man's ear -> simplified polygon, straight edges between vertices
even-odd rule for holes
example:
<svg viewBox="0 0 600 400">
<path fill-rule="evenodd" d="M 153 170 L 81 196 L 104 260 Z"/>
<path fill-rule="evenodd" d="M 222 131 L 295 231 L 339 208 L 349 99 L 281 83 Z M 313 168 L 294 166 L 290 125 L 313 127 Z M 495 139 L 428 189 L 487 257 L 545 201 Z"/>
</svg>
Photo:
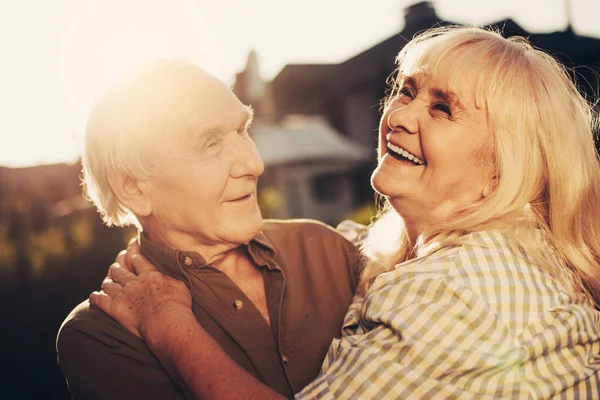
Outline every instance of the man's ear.
<svg viewBox="0 0 600 400">
<path fill-rule="evenodd" d="M 499 178 L 498 180 L 498 175 L 497 173 L 493 175 L 493 176 L 484 186 L 482 189 L 482 198 L 488 197 L 490 195 L 496 190 L 498 184 Z"/>
<path fill-rule="evenodd" d="M 107 175 L 109 184 L 113 192 L 121 203 L 131 211 L 135 215 L 138 217 L 148 217 L 152 212 L 152 206 L 150 200 L 144 192 L 140 189 L 139 180 L 125 173 L 111 169 L 110 168 Z"/>
</svg>

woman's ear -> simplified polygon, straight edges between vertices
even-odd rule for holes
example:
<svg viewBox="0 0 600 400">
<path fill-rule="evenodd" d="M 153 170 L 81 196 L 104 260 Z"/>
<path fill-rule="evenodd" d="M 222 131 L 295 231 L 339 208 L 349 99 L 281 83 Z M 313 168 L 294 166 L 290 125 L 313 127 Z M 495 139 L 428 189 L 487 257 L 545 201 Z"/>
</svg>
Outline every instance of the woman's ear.
<svg viewBox="0 0 600 400">
<path fill-rule="evenodd" d="M 496 190 L 498 183 L 498 174 L 494 174 L 492 178 L 488 180 L 488 181 L 484 186 L 482 189 L 482 193 L 481 194 L 482 198 L 488 197 L 490 195 Z"/>
<path fill-rule="evenodd" d="M 110 168 L 107 175 L 109 184 L 111 189 L 121 204 L 127 208 L 137 217 L 148 217 L 152 212 L 152 208 L 150 200 L 146 194 L 140 189 L 139 180 L 127 174 Z"/>
</svg>

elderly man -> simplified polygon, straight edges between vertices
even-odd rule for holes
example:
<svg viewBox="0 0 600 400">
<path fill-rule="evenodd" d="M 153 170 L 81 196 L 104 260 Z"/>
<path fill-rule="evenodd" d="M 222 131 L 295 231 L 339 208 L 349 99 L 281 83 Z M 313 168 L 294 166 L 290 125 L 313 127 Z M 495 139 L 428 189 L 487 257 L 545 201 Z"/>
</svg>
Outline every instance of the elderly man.
<svg viewBox="0 0 600 400">
<path fill-rule="evenodd" d="M 263 221 L 257 203 L 257 180 L 265 168 L 247 131 L 252 121 L 252 109 L 242 104 L 225 84 L 193 64 L 177 60 L 160 60 L 144 64 L 124 76 L 99 99 L 90 116 L 86 131 L 86 146 L 83 158 L 85 190 L 108 225 L 122 226 L 134 223 L 139 228 L 141 252 L 164 274 L 183 282 L 192 292 L 194 316 L 231 358 L 252 375 L 284 396 L 290 397 L 317 376 L 331 339 L 339 335 L 344 314 L 350 304 L 359 272 L 358 253 L 352 244 L 329 227 L 314 221 Z M 107 315 L 86 301 L 75 308 L 62 325 L 57 340 L 59 362 L 75 399 L 177 399 L 192 397 L 167 365 L 161 365 L 142 340 L 130 333 Z M 110 291 L 110 279 L 103 288 Z"/>
</svg>

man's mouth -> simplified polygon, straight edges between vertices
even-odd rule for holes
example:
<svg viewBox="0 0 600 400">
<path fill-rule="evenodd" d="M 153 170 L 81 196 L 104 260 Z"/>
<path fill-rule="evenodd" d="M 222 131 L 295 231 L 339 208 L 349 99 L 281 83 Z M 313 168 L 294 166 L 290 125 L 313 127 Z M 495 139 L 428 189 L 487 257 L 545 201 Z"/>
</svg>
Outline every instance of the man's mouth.
<svg viewBox="0 0 600 400">
<path fill-rule="evenodd" d="M 426 163 L 418 157 L 404 149 L 387 141 L 387 145 L 388 151 L 393 157 L 403 161 L 407 161 L 411 162 L 416 165 L 423 165 Z"/>
<path fill-rule="evenodd" d="M 231 202 L 237 202 L 247 200 L 251 198 L 253 194 L 254 193 L 249 193 L 249 194 L 236 198 L 229 200 Z"/>
</svg>

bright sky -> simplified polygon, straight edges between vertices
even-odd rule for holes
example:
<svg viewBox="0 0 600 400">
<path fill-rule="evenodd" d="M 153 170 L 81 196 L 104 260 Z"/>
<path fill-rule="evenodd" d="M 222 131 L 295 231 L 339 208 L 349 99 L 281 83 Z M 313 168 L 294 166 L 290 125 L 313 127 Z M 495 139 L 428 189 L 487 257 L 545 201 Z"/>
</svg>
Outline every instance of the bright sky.
<svg viewBox="0 0 600 400">
<path fill-rule="evenodd" d="M 82 143 L 82 129 L 89 106 L 105 85 L 120 72 L 145 59 L 163 56 L 185 56 L 228 82 L 233 83 L 234 74 L 243 69 L 249 49 L 257 50 L 262 78 L 271 79 L 288 63 L 318 63 L 341 62 L 401 30 L 403 25 L 402 9 L 414 0 L 89 0 L 0 0 L 0 165 L 15 167 L 60 162 L 72 162 L 77 159 Z M 565 3 L 571 3 L 573 25 L 578 33 L 600 37 L 600 0 L 436 0 L 434 4 L 439 16 L 450 21 L 469 23 L 487 23 L 511 17 L 528 30 L 537 32 L 563 30 L 566 25 Z"/>
</svg>

